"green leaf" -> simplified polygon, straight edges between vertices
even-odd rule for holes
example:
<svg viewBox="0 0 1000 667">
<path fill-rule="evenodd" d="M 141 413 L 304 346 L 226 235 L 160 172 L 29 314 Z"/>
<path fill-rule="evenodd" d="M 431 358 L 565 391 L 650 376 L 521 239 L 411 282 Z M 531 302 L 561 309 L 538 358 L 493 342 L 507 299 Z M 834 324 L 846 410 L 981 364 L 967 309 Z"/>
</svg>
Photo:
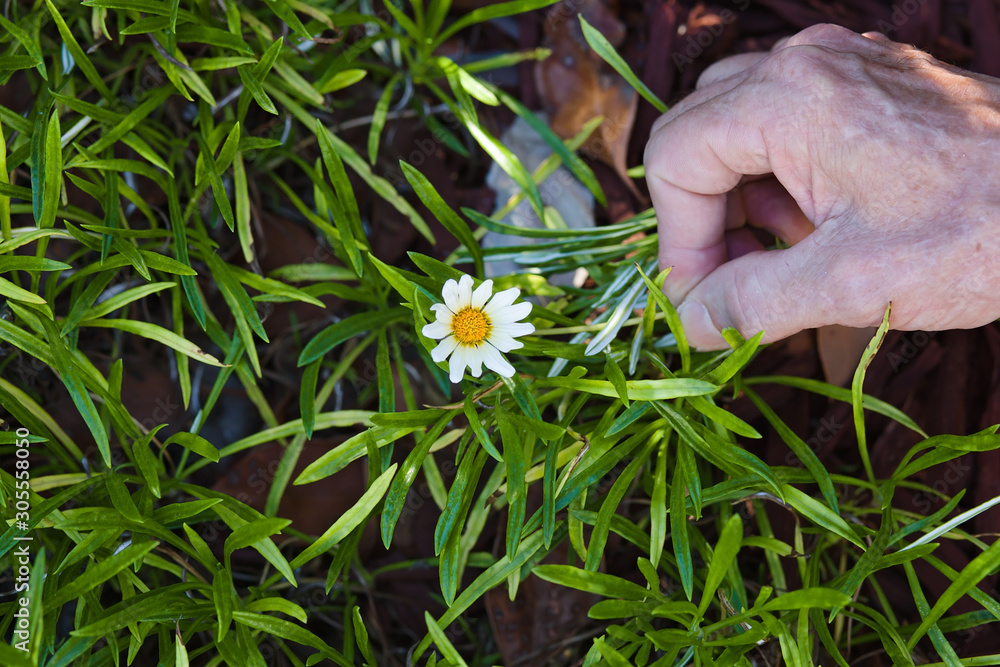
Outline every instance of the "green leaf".
<svg viewBox="0 0 1000 667">
<path fill-rule="evenodd" d="M 326 94 L 334 92 L 350 86 L 361 81 L 368 74 L 367 70 L 361 69 L 346 69 L 336 73 L 324 84 L 318 90 L 319 93 Z"/>
<path fill-rule="evenodd" d="M 682 364 L 682 372 L 686 373 L 690 371 L 690 346 L 688 342 L 679 317 L 674 306 L 665 295 L 662 290 L 663 283 L 670 271 L 670 266 L 658 275 L 655 282 L 649 279 L 637 262 L 636 266 L 646 286 L 649 293 L 663 312 L 668 325 L 675 337 Z"/>
<path fill-rule="evenodd" d="M 736 346 L 732 353 L 717 367 L 708 373 L 708 377 L 713 381 L 721 385 L 727 382 L 749 362 L 759 346 L 763 331 Z"/>
<path fill-rule="evenodd" d="M 891 301 L 885 311 L 883 319 L 875 335 L 865 348 L 853 378 L 851 387 L 853 414 L 859 450 L 864 468 L 869 482 L 874 483 L 875 478 L 868 451 L 864 422 L 863 395 L 863 385 L 866 369 L 881 345 L 888 330 L 891 311 Z"/>
<path fill-rule="evenodd" d="M 686 484 L 682 465 L 676 465 L 674 470 L 673 483 L 671 487 L 670 512 L 671 537 L 678 571 L 685 595 L 689 601 L 693 599 L 693 565 L 691 553 L 691 547 L 688 535 L 688 525 L 686 503 Z"/>
<path fill-rule="evenodd" d="M 185 355 L 209 365 L 221 367 L 225 365 L 213 356 L 205 352 L 186 339 L 179 336 L 173 332 L 157 325 L 146 322 L 122 319 L 97 319 L 80 322 L 80 327 L 100 327 L 114 329 L 144 337 L 161 343 Z"/>
<path fill-rule="evenodd" d="M 650 452 L 657 442 L 652 438 L 641 452 L 629 463 L 615 481 L 602 502 L 587 548 L 587 556 L 585 562 L 585 569 L 589 571 L 597 571 L 600 566 L 610 529 L 612 519 L 625 495 L 633 483 L 641 468 L 646 462 Z"/>
<path fill-rule="evenodd" d="M 846 580 L 840 589 L 847 597 L 852 597 L 864 582 L 877 568 L 890 541 L 894 525 L 891 507 L 883 511 L 881 525 L 875 537 L 862 556 L 850 570 Z M 831 622 L 842 607 L 838 606 L 832 609 L 830 614 Z"/>
<path fill-rule="evenodd" d="M 502 462 L 503 458 L 494 445 L 483 424 L 480 415 L 476 410 L 471 394 L 464 401 L 463 409 L 466 417 L 480 445 L 497 461 Z"/>
<path fill-rule="evenodd" d="M 821 381 L 808 378 L 785 376 L 760 376 L 743 380 L 745 385 L 751 385 L 773 383 L 801 389 L 844 402 L 852 402 L 852 395 L 850 390 Z M 887 417 L 926 438 L 929 436 L 908 416 L 897 408 L 879 399 L 864 394 L 862 402 L 864 408 Z"/>
<path fill-rule="evenodd" d="M 434 537 L 434 543 L 435 555 L 440 555 L 449 540 L 456 531 L 461 533 L 463 513 L 468 511 L 467 496 L 474 490 L 479 478 L 485 459 L 480 460 L 479 454 L 482 450 L 468 448 L 464 454 L 449 492 L 445 506 L 436 525 Z"/>
<path fill-rule="evenodd" d="M 262 55 L 257 63 L 251 70 L 254 76 L 261 80 L 269 73 L 279 55 L 283 45 L 283 37 L 279 37 Z"/>
<path fill-rule="evenodd" d="M 655 409 L 668 420 L 669 424 L 678 432 L 686 446 L 691 448 L 713 464 L 735 476 L 746 473 L 750 473 L 772 488 L 778 497 L 782 497 L 782 488 L 771 468 L 753 454 L 723 438 L 707 427 L 681 414 L 662 401 L 651 403 Z"/>
<path fill-rule="evenodd" d="M 798 489 L 788 484 L 781 485 L 785 501 L 797 511 L 818 525 L 864 549 L 865 545 L 842 517 L 833 512 L 827 507 Z"/>
<path fill-rule="evenodd" d="M 626 382 L 627 396 L 632 401 L 647 401 L 666 400 L 674 398 L 711 394 L 718 390 L 718 386 L 702 380 L 683 378 L 669 378 L 657 380 L 635 380 Z M 578 379 L 557 377 L 540 379 L 535 383 L 540 386 L 549 386 L 570 388 L 580 392 L 594 394 L 611 398 L 618 398 L 618 393 L 611 381 Z"/>
<path fill-rule="evenodd" d="M 703 616 L 714 597 L 716 590 L 721 583 L 740 549 L 743 536 L 743 520 L 739 514 L 732 514 L 723 528 L 711 560 L 702 593 L 702 597 L 698 609 L 699 615 Z"/>
<path fill-rule="evenodd" d="M 2 119 L 0 121 L 0 253 L 5 252 L 4 248 L 8 248 L 11 241 L 11 222 L 10 199 L 9 193 L 3 190 L 7 187 L 11 187 L 9 171 L 7 167 L 7 153 L 6 140 L 4 136 Z M 27 201 L 31 200 L 32 195 L 29 189 L 23 198 Z"/>
<path fill-rule="evenodd" d="M 595 175 L 589 166 L 577 155 L 554 133 L 550 127 L 513 96 L 499 91 L 500 100 L 525 121 L 535 130 L 562 161 L 564 165 L 568 168 L 593 195 L 596 201 L 603 206 L 607 205 L 605 195 Z M 460 76 L 466 71 L 460 70 Z"/>
<path fill-rule="evenodd" d="M 252 332 L 257 334 L 264 342 L 269 342 L 268 338 L 261 322 L 255 306 L 227 263 L 220 259 L 215 252 L 208 251 L 203 253 L 224 299 L 233 313 L 239 335 L 242 340 L 250 361 L 257 376 L 261 377 L 261 369 Z"/>
<path fill-rule="evenodd" d="M 196 434 L 182 431 L 174 434 L 164 444 L 165 447 L 171 444 L 177 444 L 211 461 L 216 462 L 220 461 L 220 451 L 216 448 L 204 438 Z"/>
<path fill-rule="evenodd" d="M 291 561 L 291 567 L 296 568 L 300 567 L 338 544 L 370 516 L 386 492 L 395 475 L 397 464 L 394 463 L 376 479 L 372 483 L 361 497 L 348 511 L 343 514 L 316 540 Z"/>
<path fill-rule="evenodd" d="M 357 274 L 345 267 L 321 263 L 309 263 L 307 264 L 289 264 L 269 272 L 271 277 L 292 282 L 323 281 L 340 281 L 357 280 Z"/>
<path fill-rule="evenodd" d="M 686 402 L 708 418 L 709 422 L 713 423 L 744 437 L 758 439 L 762 437 L 758 431 L 731 412 L 716 405 L 704 397 L 696 396 L 685 398 Z"/>
<path fill-rule="evenodd" d="M 383 543 L 388 549 L 391 542 L 394 527 L 402 512 L 408 492 L 418 472 L 422 467 L 424 458 L 428 455 L 431 446 L 440 435 L 454 416 L 454 411 L 448 411 L 442 415 L 434 425 L 419 441 L 407 456 L 402 465 L 400 474 L 394 479 L 387 495 L 381 518 L 381 534 Z"/>
<path fill-rule="evenodd" d="M 414 167 L 401 160 L 399 164 L 405 177 L 423 203 L 441 223 L 468 251 L 474 262 L 476 275 L 484 276 L 483 256 L 481 246 L 467 225 L 444 200 L 425 176 Z"/>
<path fill-rule="evenodd" d="M 269 539 L 273 535 L 279 533 L 291 523 L 289 519 L 271 518 L 265 517 L 247 523 L 237 528 L 226 538 L 224 552 L 227 564 L 231 555 L 235 551 Z"/>
<path fill-rule="evenodd" d="M 39 64 L 37 60 L 30 56 L 8 56 L 0 56 L 0 70 L 20 70 L 33 68 Z"/>
<path fill-rule="evenodd" d="M 269 597 L 251 601 L 244 606 L 247 611 L 260 612 L 265 612 L 270 611 L 283 613 L 304 623 L 308 623 L 308 616 L 305 610 L 299 605 L 287 599 L 280 597 Z"/>
<path fill-rule="evenodd" d="M 545 219 L 544 206 L 538 188 L 531 176 L 519 159 L 508 149 L 495 138 L 480 127 L 474 119 L 464 118 L 466 128 L 473 137 L 490 157 L 497 163 L 526 194 L 535 212 L 541 219 Z"/>
<path fill-rule="evenodd" d="M 559 0 L 514 0 L 507 2 L 502 2 L 481 7 L 465 14 L 438 35 L 432 46 L 437 47 L 458 31 L 475 24 L 510 15 L 524 13 L 552 5 Z"/>
<path fill-rule="evenodd" d="M 334 449 L 327 452 L 306 467 L 294 482 L 295 485 L 306 484 L 329 476 L 345 468 L 348 464 L 364 455 L 366 451 L 369 437 L 376 439 L 376 446 L 381 447 L 415 431 L 416 427 L 398 428 L 375 427 L 370 433 L 363 432 L 353 436 Z M 325 418 L 338 413 L 325 413 L 317 416 L 317 427 L 327 428 L 337 423 Z M 265 439 L 255 438 L 261 442 L 267 442 L 270 438 Z M 246 438 L 242 443 L 233 443 L 241 445 L 247 442 Z M 268 429 L 273 433 L 278 432 L 274 429 Z M 291 432 L 291 427 L 283 429 Z M 243 448 L 251 445 L 246 443 Z M 338 425 L 346 425 L 342 422 Z"/>
<path fill-rule="evenodd" d="M 22 270 L 23 271 L 61 271 L 73 268 L 66 263 L 45 258 L 15 255 L 0 256 L 0 273 Z"/>
<path fill-rule="evenodd" d="M 507 410 L 498 404 L 495 409 L 495 413 L 503 447 L 503 458 L 506 469 L 508 510 L 507 515 L 506 550 L 508 558 L 513 559 L 516 555 L 519 545 L 527 507 L 527 485 L 525 481 L 525 474 L 527 467 L 525 448 L 529 446 L 527 438 L 521 437 L 521 431 L 515 427 Z"/>
<path fill-rule="evenodd" d="M 264 111 L 274 115 L 278 115 L 278 111 L 273 102 L 263 88 L 260 78 L 255 75 L 249 66 L 244 65 L 237 67 L 237 71 L 246 91 L 250 93 L 253 98 Z"/>
<path fill-rule="evenodd" d="M 761 610 L 771 612 L 804 609 L 829 609 L 842 607 L 851 603 L 851 598 L 843 592 L 824 587 L 811 587 L 788 592 L 772 599 L 760 607 Z"/>
<path fill-rule="evenodd" d="M 376 367 L 379 401 L 379 412 L 384 414 L 394 412 L 396 408 L 395 399 L 396 390 L 390 360 L 389 348 L 384 330 L 378 336 L 376 359 Z"/>
<path fill-rule="evenodd" d="M 480 599 L 487 591 L 506 579 L 510 574 L 520 571 L 521 567 L 532 558 L 542 545 L 542 534 L 537 531 L 522 541 L 516 558 L 512 561 L 503 556 L 484 571 L 463 591 L 457 597 L 445 613 L 437 622 L 445 627 L 458 618 L 476 601 Z M 418 645 L 412 654 L 415 661 L 428 648 L 429 638 L 425 637 Z"/>
<path fill-rule="evenodd" d="M 935 648 L 941 656 L 946 667 L 962 667 L 962 662 L 938 625 L 935 624 L 927 630 Z M 916 603 L 918 611 L 921 617 L 926 617 L 931 609 L 922 590 L 916 573 L 911 563 L 907 562 L 903 564 L 905 573 Z"/>
<path fill-rule="evenodd" d="M 217 639 L 222 642 L 231 625 L 234 606 L 233 599 L 237 597 L 229 570 L 218 563 L 213 578 L 213 599 L 218 623 L 217 628 Z"/>
<path fill-rule="evenodd" d="M 253 234 L 250 230 L 250 194 L 247 184 L 247 174 L 242 155 L 237 155 L 233 161 L 233 186 L 234 192 L 233 196 L 236 202 L 236 232 L 240 239 L 240 246 L 243 250 L 243 259 L 248 263 L 252 263 L 254 259 L 253 244 Z"/>
<path fill-rule="evenodd" d="M 115 143 L 125 138 L 133 129 L 140 128 L 149 115 L 162 108 L 164 103 L 174 92 L 170 86 L 166 86 L 151 91 L 142 102 L 123 117 L 112 121 L 106 126 L 107 128 L 98 140 L 88 147 L 89 151 L 96 155 L 101 154 L 107 149 L 113 147 Z M 170 175 L 171 170 L 161 167 Z"/>
<path fill-rule="evenodd" d="M 353 625 L 355 630 L 356 640 L 365 663 L 365 667 L 377 667 L 376 659 L 370 645 L 368 633 L 361 616 L 359 607 L 355 606 L 353 609 Z"/>
<path fill-rule="evenodd" d="M 161 498 L 159 479 L 160 470 L 156 460 L 150 449 L 150 443 L 158 431 L 166 425 L 162 424 L 151 429 L 149 433 L 133 442 L 131 448 L 136 467 L 146 486 L 155 498 Z"/>
<path fill-rule="evenodd" d="M 613 68 L 645 99 L 661 113 L 666 113 L 668 108 L 632 71 L 624 60 L 603 35 L 599 31 L 589 24 L 581 13 L 579 17 L 585 39 L 594 51 Z"/>
<path fill-rule="evenodd" d="M 44 147 L 41 209 L 37 224 L 38 228 L 51 228 L 54 223 L 61 193 L 63 162 L 60 141 L 61 134 L 58 113 L 54 110 L 45 129 Z"/>
<path fill-rule="evenodd" d="M 110 446 L 106 429 L 80 374 L 77 369 L 75 361 L 60 337 L 54 322 L 44 317 L 39 319 L 44 327 L 52 356 L 54 368 L 59 374 L 73 402 L 76 406 L 95 440 L 104 463 L 109 467 L 111 466 Z"/>
<path fill-rule="evenodd" d="M 451 664 L 457 667 L 468 667 L 468 665 L 456 650 L 438 624 L 433 618 L 429 612 L 425 611 L 424 615 L 426 624 L 430 634 L 438 648 Z M 387 0 L 387 4 L 391 4 L 392 0 Z"/>
<path fill-rule="evenodd" d="M 244 611 L 233 611 L 233 618 L 238 623 L 290 641 L 300 645 L 316 648 L 325 657 L 344 667 L 354 667 L 341 654 L 330 647 L 317 636 L 305 629 L 288 621 L 270 616 Z"/>
<path fill-rule="evenodd" d="M 616 392 L 618 397 L 627 409 L 630 405 L 628 395 L 628 391 L 625 376 L 621 369 L 610 352 L 605 350 L 606 361 L 604 369 L 605 373 Z"/>
<path fill-rule="evenodd" d="M 632 582 L 613 575 L 597 572 L 593 572 L 566 565 L 552 565 L 547 564 L 536 566 L 531 573 L 546 581 L 571 588 L 592 593 L 606 597 L 640 601 L 649 598 L 653 598 L 657 595 L 649 590 Z"/>
<path fill-rule="evenodd" d="M 73 636 L 98 637 L 117 631 L 140 619 L 148 619 L 162 615 L 164 619 L 170 619 L 170 614 L 190 609 L 191 600 L 185 594 L 205 584 L 187 582 L 158 587 L 146 592 L 139 593 L 107 608 L 102 613 L 82 627 L 73 630 Z"/>
<path fill-rule="evenodd" d="M 152 541 L 136 544 L 127 547 L 107 558 L 95 563 L 90 564 L 84 574 L 68 581 L 63 585 L 55 590 L 48 593 L 44 602 L 45 614 L 50 613 L 58 609 L 65 603 L 76 599 L 144 558 L 146 554 L 158 546 L 158 542 Z"/>
<path fill-rule="evenodd" d="M 387 119 L 388 111 L 394 89 L 402 77 L 402 73 L 397 73 L 390 78 L 378 100 L 372 115 L 372 120 L 369 131 L 367 146 L 369 159 L 369 163 L 374 166 L 376 162 L 381 135 Z"/>
<path fill-rule="evenodd" d="M 38 42 L 27 32 L 7 19 L 3 14 L 0 14 L 0 26 L 24 47 L 29 56 L 37 62 L 36 66 L 39 73 L 43 80 L 48 80 L 47 73 L 41 51 Z"/>
<path fill-rule="evenodd" d="M 307 365 L 303 373 L 303 377 L 300 389 L 300 406 L 301 418 L 304 432 L 307 438 L 312 438 L 315 425 L 316 411 L 316 390 L 319 373 L 322 367 L 322 359 L 318 359 Z"/>
<path fill-rule="evenodd" d="M 135 504 L 124 483 L 120 475 L 112 472 L 105 475 L 105 481 L 107 490 L 113 506 L 116 509 L 127 519 L 138 522 L 142 522 L 143 518 Z"/>
<path fill-rule="evenodd" d="M 604 637 L 599 637 L 594 640 L 593 645 L 604 659 L 610 667 L 631 667 L 630 661 L 617 650 L 606 643 Z"/>
<path fill-rule="evenodd" d="M 327 327 L 309 341 L 303 349 L 298 361 L 298 366 L 303 366 L 322 358 L 329 351 L 357 335 L 379 329 L 391 323 L 409 316 L 411 311 L 398 307 L 360 313 L 348 317 Z"/>
<path fill-rule="evenodd" d="M 238 267 L 229 265 L 230 270 L 238 279 L 241 283 L 266 295 L 273 295 L 282 298 L 279 300 L 295 300 L 322 308 L 326 307 L 324 303 L 304 290 L 290 286 L 277 280 L 265 277 Z"/>
<path fill-rule="evenodd" d="M 361 225 L 358 207 L 350 182 L 337 149 L 332 139 L 332 134 L 317 118 L 314 127 L 319 144 L 324 165 L 336 192 L 334 196 L 328 196 L 328 204 L 332 210 L 335 226 L 341 236 L 341 241 L 356 275 L 362 277 L 364 268 L 358 239 L 365 239 L 365 232 Z"/>
<path fill-rule="evenodd" d="M 39 305 L 47 303 L 45 299 L 30 291 L 22 288 L 0 276 L 0 296 L 10 299 L 27 303 L 39 304 Z"/>
<path fill-rule="evenodd" d="M 200 156 L 207 175 L 215 202 L 230 232 L 235 229 L 235 220 L 231 204 L 224 184 L 222 180 L 221 173 L 224 168 L 219 164 L 217 164 L 210 146 L 201 135 L 197 135 L 198 143 L 201 149 Z M 200 177 L 195 184 L 200 184 Z M 238 123 L 233 130 L 239 128 Z"/>
<path fill-rule="evenodd" d="M 88 308 L 80 314 L 79 320 L 92 320 L 100 318 L 144 297 L 176 286 L 178 283 L 168 282 L 154 282 L 126 290 L 111 297 L 99 304 Z M 63 331 L 64 335 L 73 326 L 67 327 L 64 323 Z"/>
<path fill-rule="evenodd" d="M 784 442 L 809 471 L 817 483 L 823 496 L 833 513 L 839 513 L 839 507 L 835 490 L 829 473 L 819 459 L 815 452 L 784 423 L 772 409 L 753 391 L 741 383 L 741 388 L 772 426 Z"/>
<path fill-rule="evenodd" d="M 667 517 L 666 492 L 667 487 L 666 476 L 666 467 L 669 439 L 665 437 L 659 445 L 653 477 L 653 490 L 651 495 L 650 508 L 650 563 L 659 564 L 665 542 Z"/>
</svg>

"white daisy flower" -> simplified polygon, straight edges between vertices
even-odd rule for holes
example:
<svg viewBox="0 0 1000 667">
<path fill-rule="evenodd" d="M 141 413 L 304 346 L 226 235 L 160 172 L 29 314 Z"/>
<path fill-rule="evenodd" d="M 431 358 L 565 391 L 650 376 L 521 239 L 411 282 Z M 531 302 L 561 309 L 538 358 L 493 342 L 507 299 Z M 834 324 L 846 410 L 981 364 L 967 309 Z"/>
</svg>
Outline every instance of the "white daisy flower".
<svg viewBox="0 0 1000 667">
<path fill-rule="evenodd" d="M 431 357 L 438 364 L 450 356 L 449 376 L 452 383 L 460 382 L 467 366 L 474 377 L 481 377 L 483 365 L 504 377 L 511 377 L 515 370 L 502 354 L 524 346 L 514 338 L 533 333 L 535 329 L 532 324 L 519 321 L 531 312 L 531 303 L 523 302 L 512 305 L 521 292 L 518 288 L 511 288 L 493 295 L 493 281 L 488 279 L 473 291 L 473 277 L 464 274 L 458 282 L 452 279 L 447 280 L 442 289 L 443 304 L 432 305 L 437 320 L 424 326 L 422 333 L 429 338 L 442 339 L 440 344 L 432 350 Z"/>
</svg>

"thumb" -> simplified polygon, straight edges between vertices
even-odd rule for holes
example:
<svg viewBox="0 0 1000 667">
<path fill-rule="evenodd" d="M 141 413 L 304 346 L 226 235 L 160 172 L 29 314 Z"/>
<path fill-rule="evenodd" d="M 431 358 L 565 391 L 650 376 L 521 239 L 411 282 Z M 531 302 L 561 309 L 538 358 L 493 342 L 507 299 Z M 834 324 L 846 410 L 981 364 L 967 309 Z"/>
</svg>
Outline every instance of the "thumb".
<svg viewBox="0 0 1000 667">
<path fill-rule="evenodd" d="M 753 252 L 723 264 L 707 276 L 692 289 L 678 308 L 678 313 L 690 344 L 697 349 L 706 350 L 726 349 L 728 345 L 720 333 L 723 328 L 734 327 L 747 339 L 764 330 L 762 342 L 767 343 L 782 339 L 804 329 L 833 323 L 837 317 L 847 315 L 831 304 L 841 301 L 837 297 L 850 293 L 841 290 L 825 269 L 825 264 L 806 252 L 803 246 L 812 244 L 805 242 L 788 249 Z"/>
</svg>

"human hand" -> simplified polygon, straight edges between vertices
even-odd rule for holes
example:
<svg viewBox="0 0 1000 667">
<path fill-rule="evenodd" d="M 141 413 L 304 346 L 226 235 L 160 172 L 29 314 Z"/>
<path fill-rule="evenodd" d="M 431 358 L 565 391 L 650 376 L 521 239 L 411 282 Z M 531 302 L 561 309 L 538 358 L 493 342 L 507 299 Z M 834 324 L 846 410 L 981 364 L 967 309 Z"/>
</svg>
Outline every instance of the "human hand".
<svg viewBox="0 0 1000 667">
<path fill-rule="evenodd" d="M 833 323 L 856 327 L 876 326 L 892 301 L 891 329 L 930 330 L 978 327 L 1000 317 L 1000 80 L 946 66 L 923 52 L 874 33 L 858 34 L 834 25 L 816 25 L 778 44 L 770 53 L 741 54 L 714 64 L 701 75 L 696 90 L 654 123 L 645 154 L 646 176 L 658 218 L 660 268 L 674 267 L 664 284 L 665 294 L 676 304 L 690 342 L 701 350 L 727 347 L 718 330 L 732 325 L 747 337 L 763 330 L 768 343 L 801 330 Z M 765 252 L 746 224 L 763 228 L 793 247 Z"/>
</svg>

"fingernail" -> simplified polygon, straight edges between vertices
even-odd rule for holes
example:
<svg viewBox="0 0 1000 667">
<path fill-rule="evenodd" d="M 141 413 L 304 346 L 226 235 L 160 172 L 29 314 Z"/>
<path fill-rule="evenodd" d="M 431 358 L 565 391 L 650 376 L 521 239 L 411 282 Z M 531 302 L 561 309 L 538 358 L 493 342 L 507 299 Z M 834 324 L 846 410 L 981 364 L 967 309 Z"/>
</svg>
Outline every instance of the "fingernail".
<svg viewBox="0 0 1000 667">
<path fill-rule="evenodd" d="M 729 346 L 713 322 L 706 308 L 700 301 L 685 301 L 678 309 L 678 314 L 688 339 L 692 346 L 701 350 L 711 350 L 724 349 Z"/>
</svg>

